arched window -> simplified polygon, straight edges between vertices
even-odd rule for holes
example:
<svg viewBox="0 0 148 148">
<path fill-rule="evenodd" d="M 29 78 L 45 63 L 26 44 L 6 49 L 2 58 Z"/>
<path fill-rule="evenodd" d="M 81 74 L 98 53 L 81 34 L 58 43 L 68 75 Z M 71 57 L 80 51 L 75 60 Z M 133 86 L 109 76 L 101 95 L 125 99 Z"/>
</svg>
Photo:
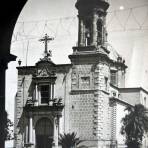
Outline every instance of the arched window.
<svg viewBox="0 0 148 148">
<path fill-rule="evenodd" d="M 98 45 L 101 45 L 102 41 L 102 37 L 103 33 L 102 28 L 103 27 L 102 24 L 102 20 L 98 20 L 97 23 L 97 30 L 98 34 L 97 37 L 97 41 Z"/>
<path fill-rule="evenodd" d="M 91 30 L 92 28 L 91 21 L 92 20 L 88 19 L 86 20 L 85 21 L 85 45 L 87 46 L 91 44 Z"/>
</svg>

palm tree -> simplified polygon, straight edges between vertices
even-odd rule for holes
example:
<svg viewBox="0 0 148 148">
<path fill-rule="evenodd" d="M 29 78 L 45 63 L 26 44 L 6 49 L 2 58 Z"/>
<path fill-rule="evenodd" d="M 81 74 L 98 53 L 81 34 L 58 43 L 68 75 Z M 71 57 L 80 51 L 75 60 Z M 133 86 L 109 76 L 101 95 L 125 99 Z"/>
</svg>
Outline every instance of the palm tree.
<svg viewBox="0 0 148 148">
<path fill-rule="evenodd" d="M 127 143 L 128 148 L 139 148 L 142 143 L 143 137 L 145 132 L 148 132 L 148 116 L 146 114 L 146 109 L 142 104 L 138 104 L 133 107 L 129 106 L 125 109 L 125 110 L 129 111 L 128 112 L 122 120 L 121 123 L 122 121 L 121 134 L 124 135 L 125 135 L 126 141 L 126 145 Z"/>
<path fill-rule="evenodd" d="M 59 139 L 59 143 L 62 147 L 63 148 L 74 148 L 79 144 L 82 142 L 79 138 L 76 137 L 76 133 L 74 132 L 70 133 L 66 133 L 68 134 L 64 133 L 63 136 L 61 133 Z"/>
</svg>

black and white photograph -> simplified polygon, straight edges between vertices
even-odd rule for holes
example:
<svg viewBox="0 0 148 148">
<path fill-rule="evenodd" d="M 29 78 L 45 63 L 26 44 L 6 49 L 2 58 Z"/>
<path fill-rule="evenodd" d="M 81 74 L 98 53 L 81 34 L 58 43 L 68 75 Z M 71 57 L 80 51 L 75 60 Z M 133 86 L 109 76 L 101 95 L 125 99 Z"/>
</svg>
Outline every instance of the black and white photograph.
<svg viewBox="0 0 148 148">
<path fill-rule="evenodd" d="M 0 148 L 148 148 L 148 0 L 14 0 L 12 1 L 6 1 L 1 5 L 0 46 Z"/>
</svg>

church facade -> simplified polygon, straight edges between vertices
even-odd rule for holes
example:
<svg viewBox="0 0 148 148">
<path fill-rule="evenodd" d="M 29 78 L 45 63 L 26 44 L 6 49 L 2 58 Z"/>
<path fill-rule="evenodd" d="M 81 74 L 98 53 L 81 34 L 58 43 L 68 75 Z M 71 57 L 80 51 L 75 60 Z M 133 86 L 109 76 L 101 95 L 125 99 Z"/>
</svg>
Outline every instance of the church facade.
<svg viewBox="0 0 148 148">
<path fill-rule="evenodd" d="M 65 133 L 76 132 L 78 137 L 83 141 L 81 145 L 88 147 L 99 148 L 120 147 L 125 147 L 123 138 L 120 133 L 120 129 L 121 125 L 120 120 L 125 114 L 124 110 L 126 106 L 141 103 L 147 107 L 148 107 L 147 97 L 148 99 L 148 92 L 142 88 L 125 88 L 125 77 L 127 65 L 120 55 L 116 58 L 112 58 L 109 50 L 107 44 L 106 15 L 109 4 L 106 0 L 77 0 L 76 5 L 78 12 L 79 25 L 78 30 L 78 45 L 73 48 L 73 53 L 69 57 L 72 63 L 68 64 L 55 64 L 51 59 L 51 54 L 47 49 L 47 42 L 52 39 L 46 35 L 41 41 L 45 42 L 45 46 L 44 57 L 39 60 L 34 66 L 21 66 L 17 67 L 18 71 L 18 88 L 15 100 L 15 136 L 14 147 L 19 148 L 25 147 L 36 148 L 45 148 L 58 147 L 58 139 L 59 133 Z M 144 140 L 144 146 L 147 147 L 147 136 Z"/>
</svg>

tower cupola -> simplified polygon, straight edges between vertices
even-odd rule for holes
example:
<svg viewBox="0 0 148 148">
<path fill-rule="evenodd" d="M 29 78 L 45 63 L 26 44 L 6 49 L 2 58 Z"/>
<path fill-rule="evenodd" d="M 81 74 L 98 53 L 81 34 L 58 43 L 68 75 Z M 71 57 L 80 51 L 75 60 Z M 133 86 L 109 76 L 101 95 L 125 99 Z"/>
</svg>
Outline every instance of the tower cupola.
<svg viewBox="0 0 148 148">
<path fill-rule="evenodd" d="M 106 22 L 106 18 L 107 10 L 109 6 L 109 3 L 105 0 L 77 0 L 76 5 L 75 5 L 78 10 L 79 27 L 78 38 L 78 45 L 79 47 L 90 46 L 95 46 L 104 45 L 107 40 Z"/>
</svg>

